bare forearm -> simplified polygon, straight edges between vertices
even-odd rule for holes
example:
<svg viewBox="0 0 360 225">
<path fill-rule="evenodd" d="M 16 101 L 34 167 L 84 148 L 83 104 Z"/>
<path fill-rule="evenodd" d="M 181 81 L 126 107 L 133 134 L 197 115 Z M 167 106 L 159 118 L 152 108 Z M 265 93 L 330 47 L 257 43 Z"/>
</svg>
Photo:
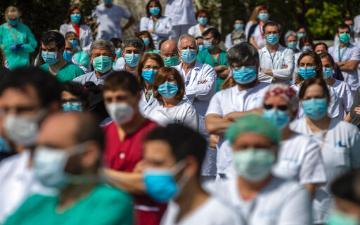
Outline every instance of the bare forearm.
<svg viewBox="0 0 360 225">
<path fill-rule="evenodd" d="M 228 128 L 231 123 L 232 122 L 228 120 L 223 118 L 212 118 L 207 117 L 205 121 L 206 127 L 209 133 L 212 134 L 223 134 L 227 128 Z"/>
<path fill-rule="evenodd" d="M 141 194 L 145 193 L 145 187 L 143 181 L 143 175 L 140 173 L 133 173 L 116 171 L 111 169 L 104 169 L 104 171 L 103 171 L 108 182 L 116 187 L 133 194 Z"/>
</svg>

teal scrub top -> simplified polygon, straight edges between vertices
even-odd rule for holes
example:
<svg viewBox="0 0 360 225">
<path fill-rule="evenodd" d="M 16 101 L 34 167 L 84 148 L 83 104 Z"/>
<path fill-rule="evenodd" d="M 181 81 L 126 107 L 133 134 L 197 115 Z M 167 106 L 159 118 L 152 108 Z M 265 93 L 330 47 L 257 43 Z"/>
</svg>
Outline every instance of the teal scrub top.
<svg viewBox="0 0 360 225">
<path fill-rule="evenodd" d="M 204 64 L 208 64 L 213 67 L 215 67 L 221 65 L 228 66 L 227 55 L 226 51 L 221 51 L 218 58 L 216 58 L 207 51 L 209 50 L 204 49 L 198 53 L 197 60 L 199 62 Z M 221 90 L 221 86 L 223 83 L 225 79 L 221 78 L 222 77 L 217 77 L 216 82 L 216 91 L 217 91 Z"/>
<path fill-rule="evenodd" d="M 48 196 L 37 194 L 33 195 L 26 199 L 24 203 L 5 221 L 4 225 L 83 225 L 132 225 L 134 221 L 132 200 L 130 196 L 121 190 L 105 185 L 98 185 L 86 196 L 80 199 L 74 204 L 68 208 L 62 211 L 57 210 L 57 205 L 59 201 L 59 196 Z"/>
<path fill-rule="evenodd" d="M 84 74 L 84 72 L 80 67 L 76 65 L 71 63 L 67 63 L 60 69 L 58 71 L 56 75 L 56 78 L 61 82 L 71 81 L 75 78 Z M 49 72 L 49 64 L 46 63 L 42 65 L 41 64 L 40 68 L 48 72 Z"/>
<path fill-rule="evenodd" d="M 9 69 L 13 69 L 17 67 L 26 66 L 30 64 L 30 60 L 29 57 L 32 52 L 34 52 L 37 46 L 37 42 L 34 36 L 29 27 L 24 24 L 20 22 L 16 27 L 12 27 L 5 23 L 0 26 L 0 48 L 3 50 Z M 15 52 L 11 51 L 11 47 L 17 44 L 23 44 L 23 48 Z"/>
</svg>

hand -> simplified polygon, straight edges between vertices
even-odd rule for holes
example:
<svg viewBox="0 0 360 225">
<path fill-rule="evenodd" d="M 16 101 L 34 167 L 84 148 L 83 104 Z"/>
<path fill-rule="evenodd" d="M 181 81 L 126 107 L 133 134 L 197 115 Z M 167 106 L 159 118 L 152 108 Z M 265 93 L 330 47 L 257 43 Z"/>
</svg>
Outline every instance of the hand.
<svg viewBox="0 0 360 225">
<path fill-rule="evenodd" d="M 216 149 L 217 144 L 219 143 L 220 137 L 217 135 L 213 135 L 212 133 L 209 137 L 209 147 L 212 149 Z"/>
<path fill-rule="evenodd" d="M 358 115 L 360 115 L 360 106 L 354 108 L 354 112 Z"/>
<path fill-rule="evenodd" d="M 262 72 L 265 74 L 271 76 L 273 76 L 272 69 L 267 69 Z"/>
</svg>

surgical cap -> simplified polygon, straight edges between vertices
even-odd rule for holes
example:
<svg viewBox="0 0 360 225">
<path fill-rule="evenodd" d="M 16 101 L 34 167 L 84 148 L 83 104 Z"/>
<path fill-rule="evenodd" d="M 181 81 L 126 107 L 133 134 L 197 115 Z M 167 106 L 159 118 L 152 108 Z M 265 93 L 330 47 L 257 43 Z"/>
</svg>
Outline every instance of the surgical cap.
<svg viewBox="0 0 360 225">
<path fill-rule="evenodd" d="M 279 144 L 280 138 L 280 130 L 272 123 L 268 120 L 259 115 L 255 114 L 248 114 L 241 117 L 228 128 L 225 134 L 226 139 L 230 141 L 230 143 L 233 143 L 238 136 L 247 133 L 252 133 L 256 134 L 261 135 L 269 139 L 277 145 Z"/>
</svg>

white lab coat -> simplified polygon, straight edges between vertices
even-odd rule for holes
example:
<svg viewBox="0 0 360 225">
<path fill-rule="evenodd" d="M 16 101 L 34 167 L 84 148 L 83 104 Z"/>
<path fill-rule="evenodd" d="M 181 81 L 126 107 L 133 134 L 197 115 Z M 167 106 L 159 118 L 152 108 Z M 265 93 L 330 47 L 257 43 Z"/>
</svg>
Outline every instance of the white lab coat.
<svg viewBox="0 0 360 225">
<path fill-rule="evenodd" d="M 153 95 L 147 100 L 145 96 L 145 92 L 143 90 L 141 93 L 141 97 L 139 103 L 139 107 L 140 111 L 144 117 L 149 118 L 153 109 L 158 106 L 159 106 L 159 103 L 157 99 L 153 97 Z"/>
<path fill-rule="evenodd" d="M 173 26 L 186 25 L 192 25 L 196 24 L 196 20 L 195 16 L 194 7 L 192 1 L 193 0 L 167 0 L 165 10 L 165 16 L 171 19 L 172 23 Z"/>
<path fill-rule="evenodd" d="M 198 24 L 195 25 L 189 28 L 188 33 L 188 34 L 193 36 L 196 37 L 202 36 L 202 32 L 200 28 L 200 25 Z M 206 25 L 204 30 L 203 31 L 203 32 L 207 30 L 207 29 L 213 27 L 209 25 Z"/>
<path fill-rule="evenodd" d="M 291 76 L 293 72 L 294 66 L 294 54 L 292 50 L 281 45 L 280 45 L 275 53 L 270 53 L 266 46 L 259 50 L 260 68 L 259 80 L 266 82 L 273 82 L 276 77 L 275 81 L 280 81 L 290 83 L 292 77 Z M 261 72 L 268 69 L 271 69 L 273 73 L 273 77 L 264 74 Z"/>
<path fill-rule="evenodd" d="M 81 47 L 83 51 L 89 52 L 90 50 L 91 45 L 93 41 L 92 31 L 91 31 L 90 27 L 84 24 L 80 25 L 80 34 L 79 38 L 80 42 L 80 47 Z M 75 30 L 72 24 L 62 24 L 60 28 L 60 33 L 61 33 L 65 36 L 66 33 L 69 32 L 75 32 Z"/>
<path fill-rule="evenodd" d="M 172 22 L 170 18 L 162 16 L 157 21 L 153 21 L 151 18 L 147 17 L 142 17 L 140 21 L 140 31 L 144 31 L 153 30 L 153 33 L 151 33 L 153 41 L 154 41 L 157 47 L 157 49 L 160 42 L 169 38 L 172 33 Z"/>
</svg>

